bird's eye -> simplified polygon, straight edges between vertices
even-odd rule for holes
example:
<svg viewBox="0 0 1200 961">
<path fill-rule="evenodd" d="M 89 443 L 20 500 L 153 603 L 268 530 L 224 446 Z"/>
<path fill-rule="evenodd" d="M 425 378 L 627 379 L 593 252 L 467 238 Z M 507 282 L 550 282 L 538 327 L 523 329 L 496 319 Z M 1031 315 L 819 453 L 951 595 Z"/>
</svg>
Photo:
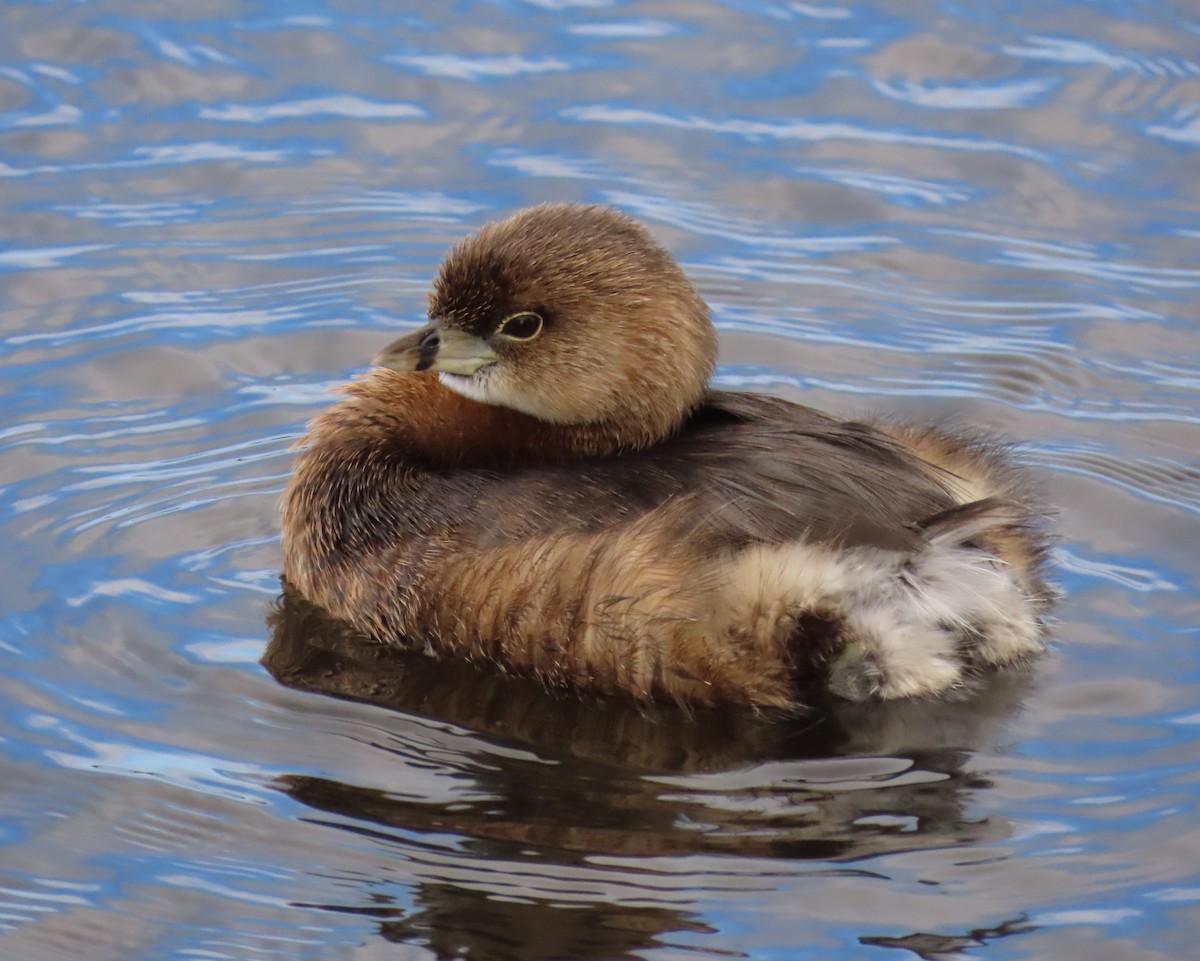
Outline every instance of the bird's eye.
<svg viewBox="0 0 1200 961">
<path fill-rule="evenodd" d="M 496 330 L 498 334 L 513 340 L 528 341 L 536 338 L 543 330 L 543 318 L 535 312 L 520 312 L 504 319 Z"/>
</svg>

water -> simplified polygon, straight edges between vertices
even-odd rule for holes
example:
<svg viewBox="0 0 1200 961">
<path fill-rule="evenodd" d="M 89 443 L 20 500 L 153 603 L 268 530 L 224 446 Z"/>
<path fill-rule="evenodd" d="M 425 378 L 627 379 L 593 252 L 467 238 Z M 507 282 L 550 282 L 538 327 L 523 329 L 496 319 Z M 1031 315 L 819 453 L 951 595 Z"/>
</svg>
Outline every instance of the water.
<svg viewBox="0 0 1200 961">
<path fill-rule="evenodd" d="M 0 652 L 0 956 L 18 961 L 133 959 L 1024 958 L 1178 959 L 1195 956 L 1200 880 L 1197 542 L 1200 538 L 1200 14 L 1189 2 L 620 3 L 590 0 L 399 6 L 347 3 L 95 3 L 7 3 L 0 33 L 0 202 L 3 214 Z M 721 385 L 766 390 L 829 409 L 957 418 L 1021 438 L 1058 512 L 1054 650 L 1031 674 L 1000 677 L 969 701 L 841 708 L 788 725 L 730 713 L 683 717 L 562 696 L 459 666 L 399 660 L 343 636 L 296 603 L 279 607 L 276 505 L 302 425 L 376 349 L 422 317 L 426 284 L 450 241 L 488 218 L 556 198 L 611 202 L 643 218 L 681 258 L 713 306 L 722 335 Z"/>
</svg>

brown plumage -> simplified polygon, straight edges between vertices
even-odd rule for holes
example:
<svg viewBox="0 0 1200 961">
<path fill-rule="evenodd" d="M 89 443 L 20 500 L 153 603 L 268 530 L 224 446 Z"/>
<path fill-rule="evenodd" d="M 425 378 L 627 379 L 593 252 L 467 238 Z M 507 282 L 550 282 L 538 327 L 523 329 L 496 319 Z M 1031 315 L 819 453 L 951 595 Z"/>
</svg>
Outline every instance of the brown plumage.
<svg viewBox="0 0 1200 961">
<path fill-rule="evenodd" d="M 1040 516 L 1015 469 L 996 445 L 903 426 L 847 422 L 772 397 L 708 390 L 717 344 L 706 307 L 675 261 L 634 221 L 607 208 L 545 204 L 488 226 L 453 249 L 434 284 L 429 325 L 385 348 L 369 375 L 348 385 L 344 399 L 313 422 L 284 499 L 285 575 L 301 594 L 380 641 L 420 645 L 438 654 L 484 659 L 555 684 L 696 704 L 728 702 L 789 709 L 815 683 L 852 698 L 934 694 L 960 685 L 980 667 L 1020 660 L 1042 649 L 1039 619 L 1049 597 L 1041 578 Z"/>
</svg>

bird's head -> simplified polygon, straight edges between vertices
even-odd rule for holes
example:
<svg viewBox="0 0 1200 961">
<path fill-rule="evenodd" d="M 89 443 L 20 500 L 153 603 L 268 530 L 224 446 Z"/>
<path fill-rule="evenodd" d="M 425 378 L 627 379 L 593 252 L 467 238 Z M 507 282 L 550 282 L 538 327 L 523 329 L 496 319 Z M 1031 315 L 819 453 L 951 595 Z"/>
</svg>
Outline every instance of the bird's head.
<svg viewBox="0 0 1200 961">
<path fill-rule="evenodd" d="M 373 363 L 397 371 L 435 371 L 448 389 L 482 403 L 511 408 L 552 424 L 606 426 L 625 446 L 644 446 L 672 432 L 700 402 L 716 360 L 716 337 L 707 308 L 675 260 L 636 221 L 608 207 L 550 204 L 524 210 L 503 221 L 489 224 L 454 247 L 437 276 L 430 299 L 429 324 L 387 346 Z"/>
</svg>

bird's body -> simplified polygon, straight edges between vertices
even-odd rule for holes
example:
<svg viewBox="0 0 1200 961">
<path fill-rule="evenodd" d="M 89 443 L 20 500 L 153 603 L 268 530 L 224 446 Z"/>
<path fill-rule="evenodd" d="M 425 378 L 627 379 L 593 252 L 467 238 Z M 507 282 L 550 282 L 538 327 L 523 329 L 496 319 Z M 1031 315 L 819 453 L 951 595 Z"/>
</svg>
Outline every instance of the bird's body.
<svg viewBox="0 0 1200 961">
<path fill-rule="evenodd" d="M 632 221 L 604 208 L 557 205 L 530 209 L 457 246 L 439 275 L 431 305 L 432 324 L 384 351 L 381 368 L 348 386 L 346 398 L 313 423 L 284 502 L 285 574 L 307 598 L 379 640 L 420 644 L 441 655 L 481 658 L 570 687 L 692 704 L 729 702 L 783 708 L 795 706 L 802 690 L 827 680 L 842 695 L 897 697 L 946 691 L 981 666 L 1016 661 L 1042 649 L 1039 616 L 1046 602 L 1035 512 L 1016 473 L 993 445 L 910 428 L 840 421 L 813 409 L 758 395 L 707 390 L 716 344 L 707 311 L 673 260 Z"/>
</svg>

